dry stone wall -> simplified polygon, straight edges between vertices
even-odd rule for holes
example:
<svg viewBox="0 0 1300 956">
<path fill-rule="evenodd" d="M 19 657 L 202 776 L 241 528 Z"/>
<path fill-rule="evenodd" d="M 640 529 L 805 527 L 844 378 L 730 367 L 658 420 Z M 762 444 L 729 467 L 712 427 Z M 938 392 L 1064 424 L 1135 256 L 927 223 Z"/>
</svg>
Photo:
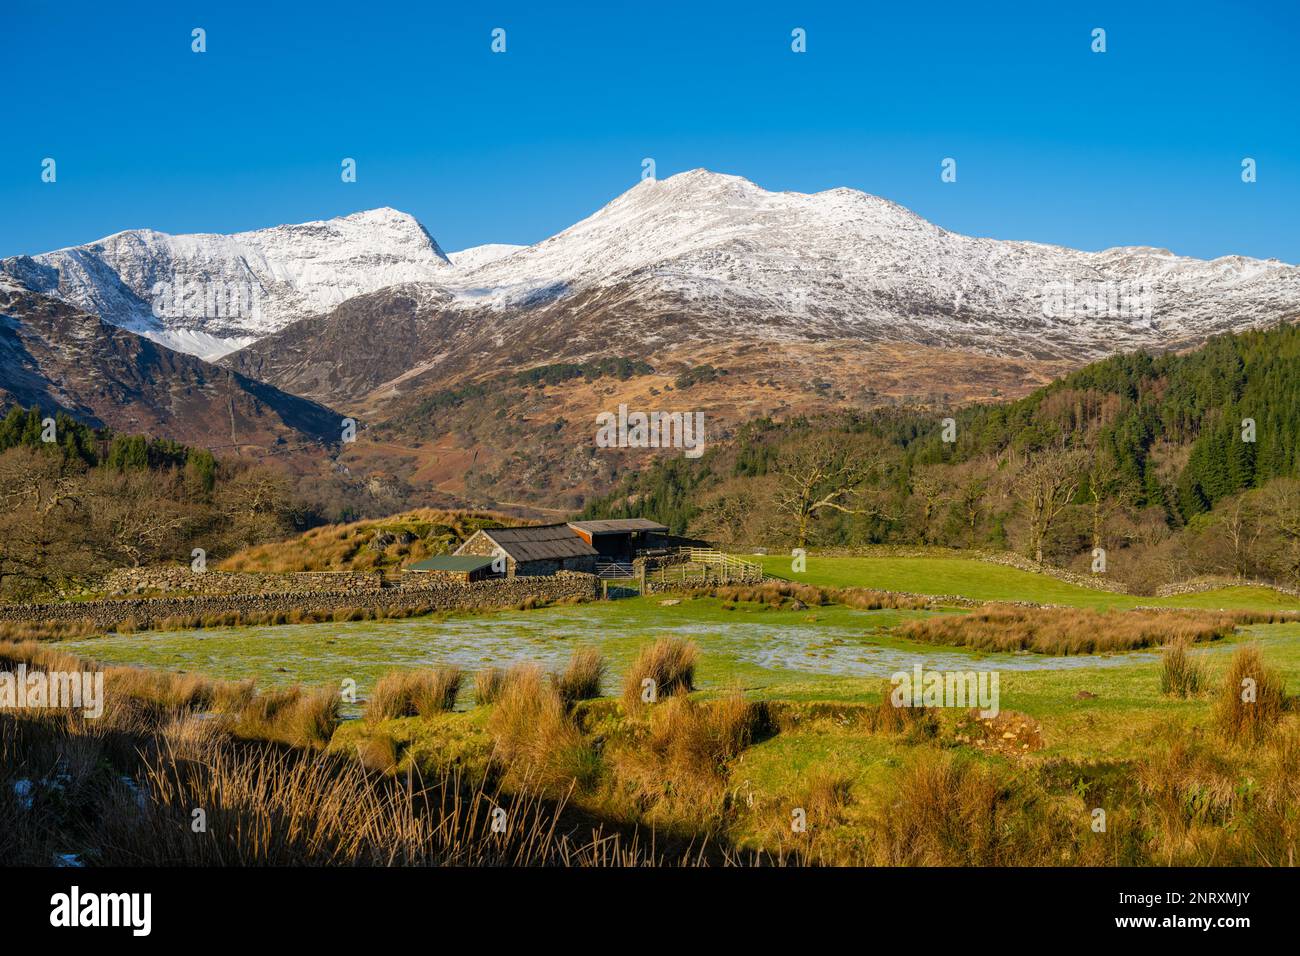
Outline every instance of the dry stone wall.
<svg viewBox="0 0 1300 956">
<path fill-rule="evenodd" d="M 98 629 L 111 629 L 127 621 L 137 629 L 148 629 L 170 619 L 200 618 L 234 613 L 249 616 L 303 613 L 331 613 L 352 609 L 412 612 L 503 609 L 531 601 L 541 603 L 565 600 L 595 600 L 599 595 L 599 582 L 596 576 L 565 571 L 552 577 L 529 577 L 471 582 L 422 578 L 422 587 L 411 586 L 349 591 L 289 591 L 231 594 L 198 594 L 60 602 L 45 604 L 0 604 L 0 623 L 87 623 Z"/>
</svg>

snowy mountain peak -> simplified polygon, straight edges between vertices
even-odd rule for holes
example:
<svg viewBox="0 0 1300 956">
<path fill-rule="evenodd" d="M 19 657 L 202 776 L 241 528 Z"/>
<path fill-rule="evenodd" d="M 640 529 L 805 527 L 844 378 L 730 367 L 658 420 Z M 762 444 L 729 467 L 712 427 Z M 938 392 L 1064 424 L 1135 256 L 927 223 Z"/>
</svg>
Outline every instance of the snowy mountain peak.
<svg viewBox="0 0 1300 956">
<path fill-rule="evenodd" d="M 36 291 L 48 293 L 173 348 L 211 359 L 306 316 L 326 312 L 351 297 L 401 283 L 443 281 L 456 270 L 432 236 L 415 218 L 388 206 L 334 218 L 230 234 L 169 234 L 149 229 L 127 230 L 87 244 L 30 257 L 17 257 L 0 262 L 0 269 Z"/>
<path fill-rule="evenodd" d="M 327 313 L 349 298 L 391 287 L 410 289 L 409 309 L 427 312 L 449 309 L 485 319 L 505 311 L 525 324 L 529 310 L 573 311 L 578 322 L 598 307 L 638 318 L 631 330 L 648 347 L 688 333 L 694 342 L 735 342 L 746 336 L 771 341 L 856 339 L 1084 359 L 1136 347 L 1164 347 L 1293 315 L 1300 309 L 1300 269 L 1275 261 L 1232 256 L 1207 261 L 1178 256 L 1165 249 L 1129 245 L 1088 253 L 1046 244 L 970 237 L 947 231 L 890 200 L 844 186 L 813 193 L 769 191 L 741 177 L 697 168 L 662 179 L 641 181 L 581 221 L 530 247 L 490 244 L 447 255 L 416 218 L 387 206 L 336 218 L 226 235 L 169 235 L 145 229 L 122 232 L 90 244 L 0 262 L 0 272 L 178 349 L 211 358 L 281 329 L 298 319 Z M 582 342 L 582 333 L 565 327 L 555 341 Z"/>
<path fill-rule="evenodd" d="M 701 342 L 758 334 L 772 340 L 849 339 L 921 343 L 1016 355 L 1040 355 L 1086 359 L 1124 349 L 1193 342 L 1214 333 L 1276 320 L 1300 311 L 1300 269 L 1271 260 L 1226 257 L 1207 262 L 1148 247 L 1120 247 L 1093 253 L 1038 243 L 970 237 L 944 230 L 897 203 L 855 189 L 839 188 L 813 193 L 768 191 L 741 177 L 697 169 L 656 181 L 642 181 L 591 215 L 543 242 L 473 268 L 455 293 L 464 304 L 504 311 L 598 300 L 643 314 L 689 315 L 689 324 L 672 319 Z"/>
</svg>

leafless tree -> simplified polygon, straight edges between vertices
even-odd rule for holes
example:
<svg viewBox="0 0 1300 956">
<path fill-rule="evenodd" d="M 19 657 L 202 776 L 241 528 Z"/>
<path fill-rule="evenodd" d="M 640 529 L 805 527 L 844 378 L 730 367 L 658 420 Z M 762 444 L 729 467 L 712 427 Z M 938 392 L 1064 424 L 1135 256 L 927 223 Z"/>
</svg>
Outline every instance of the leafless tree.
<svg viewBox="0 0 1300 956">
<path fill-rule="evenodd" d="M 1126 506 L 1130 499 L 1131 489 L 1114 456 L 1100 447 L 1094 447 L 1091 451 L 1087 472 L 1088 484 L 1088 497 L 1092 548 L 1104 547 L 1105 528 L 1111 517 Z"/>
<path fill-rule="evenodd" d="M 910 485 L 913 496 L 918 500 L 920 508 L 920 530 L 923 543 L 933 543 L 934 537 L 932 527 L 936 515 L 944 503 L 952 500 L 951 489 L 951 479 L 941 470 L 941 466 L 931 466 L 914 469 L 911 476 Z"/>
<path fill-rule="evenodd" d="M 1014 492 L 1021 505 L 1027 524 L 1029 549 L 1039 565 L 1044 561 L 1044 541 L 1055 522 L 1070 504 L 1079 488 L 1082 475 L 1082 461 L 1079 452 L 1059 448 L 1041 451 L 1028 458 L 1016 475 L 1013 486 Z"/>
<path fill-rule="evenodd" d="M 882 509 L 864 501 L 864 484 L 883 465 L 883 454 L 873 449 L 847 448 L 827 436 L 801 444 L 782 453 L 778 458 L 774 471 L 779 480 L 775 493 L 775 509 L 794 523 L 798 547 L 806 546 L 811 523 L 826 511 L 860 515 L 883 515 Z"/>
</svg>

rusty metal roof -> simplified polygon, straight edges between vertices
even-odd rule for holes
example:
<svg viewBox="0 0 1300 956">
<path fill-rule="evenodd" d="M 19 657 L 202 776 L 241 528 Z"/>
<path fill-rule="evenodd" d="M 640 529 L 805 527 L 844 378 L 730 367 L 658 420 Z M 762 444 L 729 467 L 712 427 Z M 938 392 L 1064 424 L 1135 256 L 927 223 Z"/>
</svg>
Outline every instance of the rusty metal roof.
<svg viewBox="0 0 1300 956">
<path fill-rule="evenodd" d="M 589 545 L 566 524 L 524 527 L 485 529 L 481 532 L 517 562 L 560 559 L 576 557 L 594 556 L 599 553 Z"/>
<path fill-rule="evenodd" d="M 667 526 L 644 518 L 631 518 L 629 519 L 610 519 L 570 522 L 569 527 L 579 529 L 591 534 L 622 533 L 641 531 L 650 531 L 665 532 L 669 530 Z"/>
</svg>

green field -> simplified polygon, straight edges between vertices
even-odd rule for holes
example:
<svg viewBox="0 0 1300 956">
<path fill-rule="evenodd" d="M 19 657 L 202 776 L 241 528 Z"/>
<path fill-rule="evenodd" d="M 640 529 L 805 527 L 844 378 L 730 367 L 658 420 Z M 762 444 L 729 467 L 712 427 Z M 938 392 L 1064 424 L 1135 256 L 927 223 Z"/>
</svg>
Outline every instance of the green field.
<svg viewBox="0 0 1300 956">
<path fill-rule="evenodd" d="M 481 667 L 531 661 L 559 670 L 577 646 L 598 646 L 609 664 L 603 695 L 618 697 L 622 676 L 640 649 L 664 635 L 691 639 L 701 648 L 696 697 L 707 700 L 737 687 L 749 698 L 773 702 L 795 716 L 778 732 L 752 744 L 728 766 L 721 785 L 749 808 L 736 816 L 731 836 L 747 846 L 776 838 L 789 806 L 802 806 L 812 785 L 830 775 L 850 786 L 852 803 L 838 815 L 831 841 L 848 858 L 880 824 L 877 814 L 896 800 L 900 772 L 926 754 L 960 754 L 1030 786 L 1087 827 L 1087 807 L 1109 800 L 1133 801 L 1133 780 L 1161 772 L 1145 769 L 1173 741 L 1213 740 L 1214 689 L 1188 699 L 1161 695 L 1159 651 L 1065 657 L 1025 653 L 991 653 L 909 642 L 898 631 L 907 620 L 956 610 L 857 610 L 839 606 L 783 606 L 659 595 L 531 610 L 373 621 L 139 633 L 63 641 L 61 647 L 90 658 L 233 678 L 255 678 L 261 686 L 326 685 L 354 679 L 363 700 L 380 675 L 393 669 L 455 664 L 469 674 Z M 801 579 L 811 583 L 1120 609 L 1154 601 L 1093 591 L 1003 566 L 951 558 L 813 558 Z M 979 749 L 963 735 L 965 709 L 943 708 L 938 736 L 926 742 L 862 729 L 861 714 L 878 708 L 889 676 L 919 663 L 928 670 L 997 673 L 1001 714 L 1032 728 L 1036 743 L 1027 752 Z M 467 678 L 455 713 L 432 717 L 344 722 L 332 745 L 353 750 L 374 733 L 393 740 L 423 772 L 449 763 L 486 762 L 494 746 L 487 728 L 490 709 L 478 706 Z M 1216 689 L 1235 649 L 1254 642 L 1293 692 L 1300 684 L 1300 623 L 1254 625 L 1229 638 L 1190 651 Z M 1250 787 L 1276 770 L 1269 751 L 1231 749 L 1231 766 L 1204 755 L 1194 773 L 1207 774 L 1205 786 Z M 1200 607 L 1270 608 L 1295 606 L 1268 589 L 1232 588 L 1165 603 Z M 624 733 L 620 708 L 608 699 L 589 704 L 596 735 Z M 1187 807 L 1205 841 L 1223 830 L 1216 817 L 1202 821 L 1194 792 Z M 609 791 L 589 796 L 592 813 L 608 812 Z M 679 821 L 690 817 L 692 804 L 668 801 Z M 767 558 L 764 565 L 775 574 L 788 569 L 786 559 Z M 1187 859 L 1201 860 L 1213 850 L 1198 850 Z"/>
<path fill-rule="evenodd" d="M 1211 609 L 1300 609 L 1300 599 L 1263 587 L 1231 587 L 1189 595 L 1161 598 L 1119 594 L 1082 587 L 1049 576 L 989 562 L 960 558 L 934 557 L 823 557 L 809 555 L 804 573 L 794 573 L 789 556 L 765 556 L 760 559 L 766 573 L 783 579 L 827 587 L 856 587 L 934 595 L 954 595 L 981 601 L 1022 601 L 1101 609 L 1145 606 Z"/>
</svg>

